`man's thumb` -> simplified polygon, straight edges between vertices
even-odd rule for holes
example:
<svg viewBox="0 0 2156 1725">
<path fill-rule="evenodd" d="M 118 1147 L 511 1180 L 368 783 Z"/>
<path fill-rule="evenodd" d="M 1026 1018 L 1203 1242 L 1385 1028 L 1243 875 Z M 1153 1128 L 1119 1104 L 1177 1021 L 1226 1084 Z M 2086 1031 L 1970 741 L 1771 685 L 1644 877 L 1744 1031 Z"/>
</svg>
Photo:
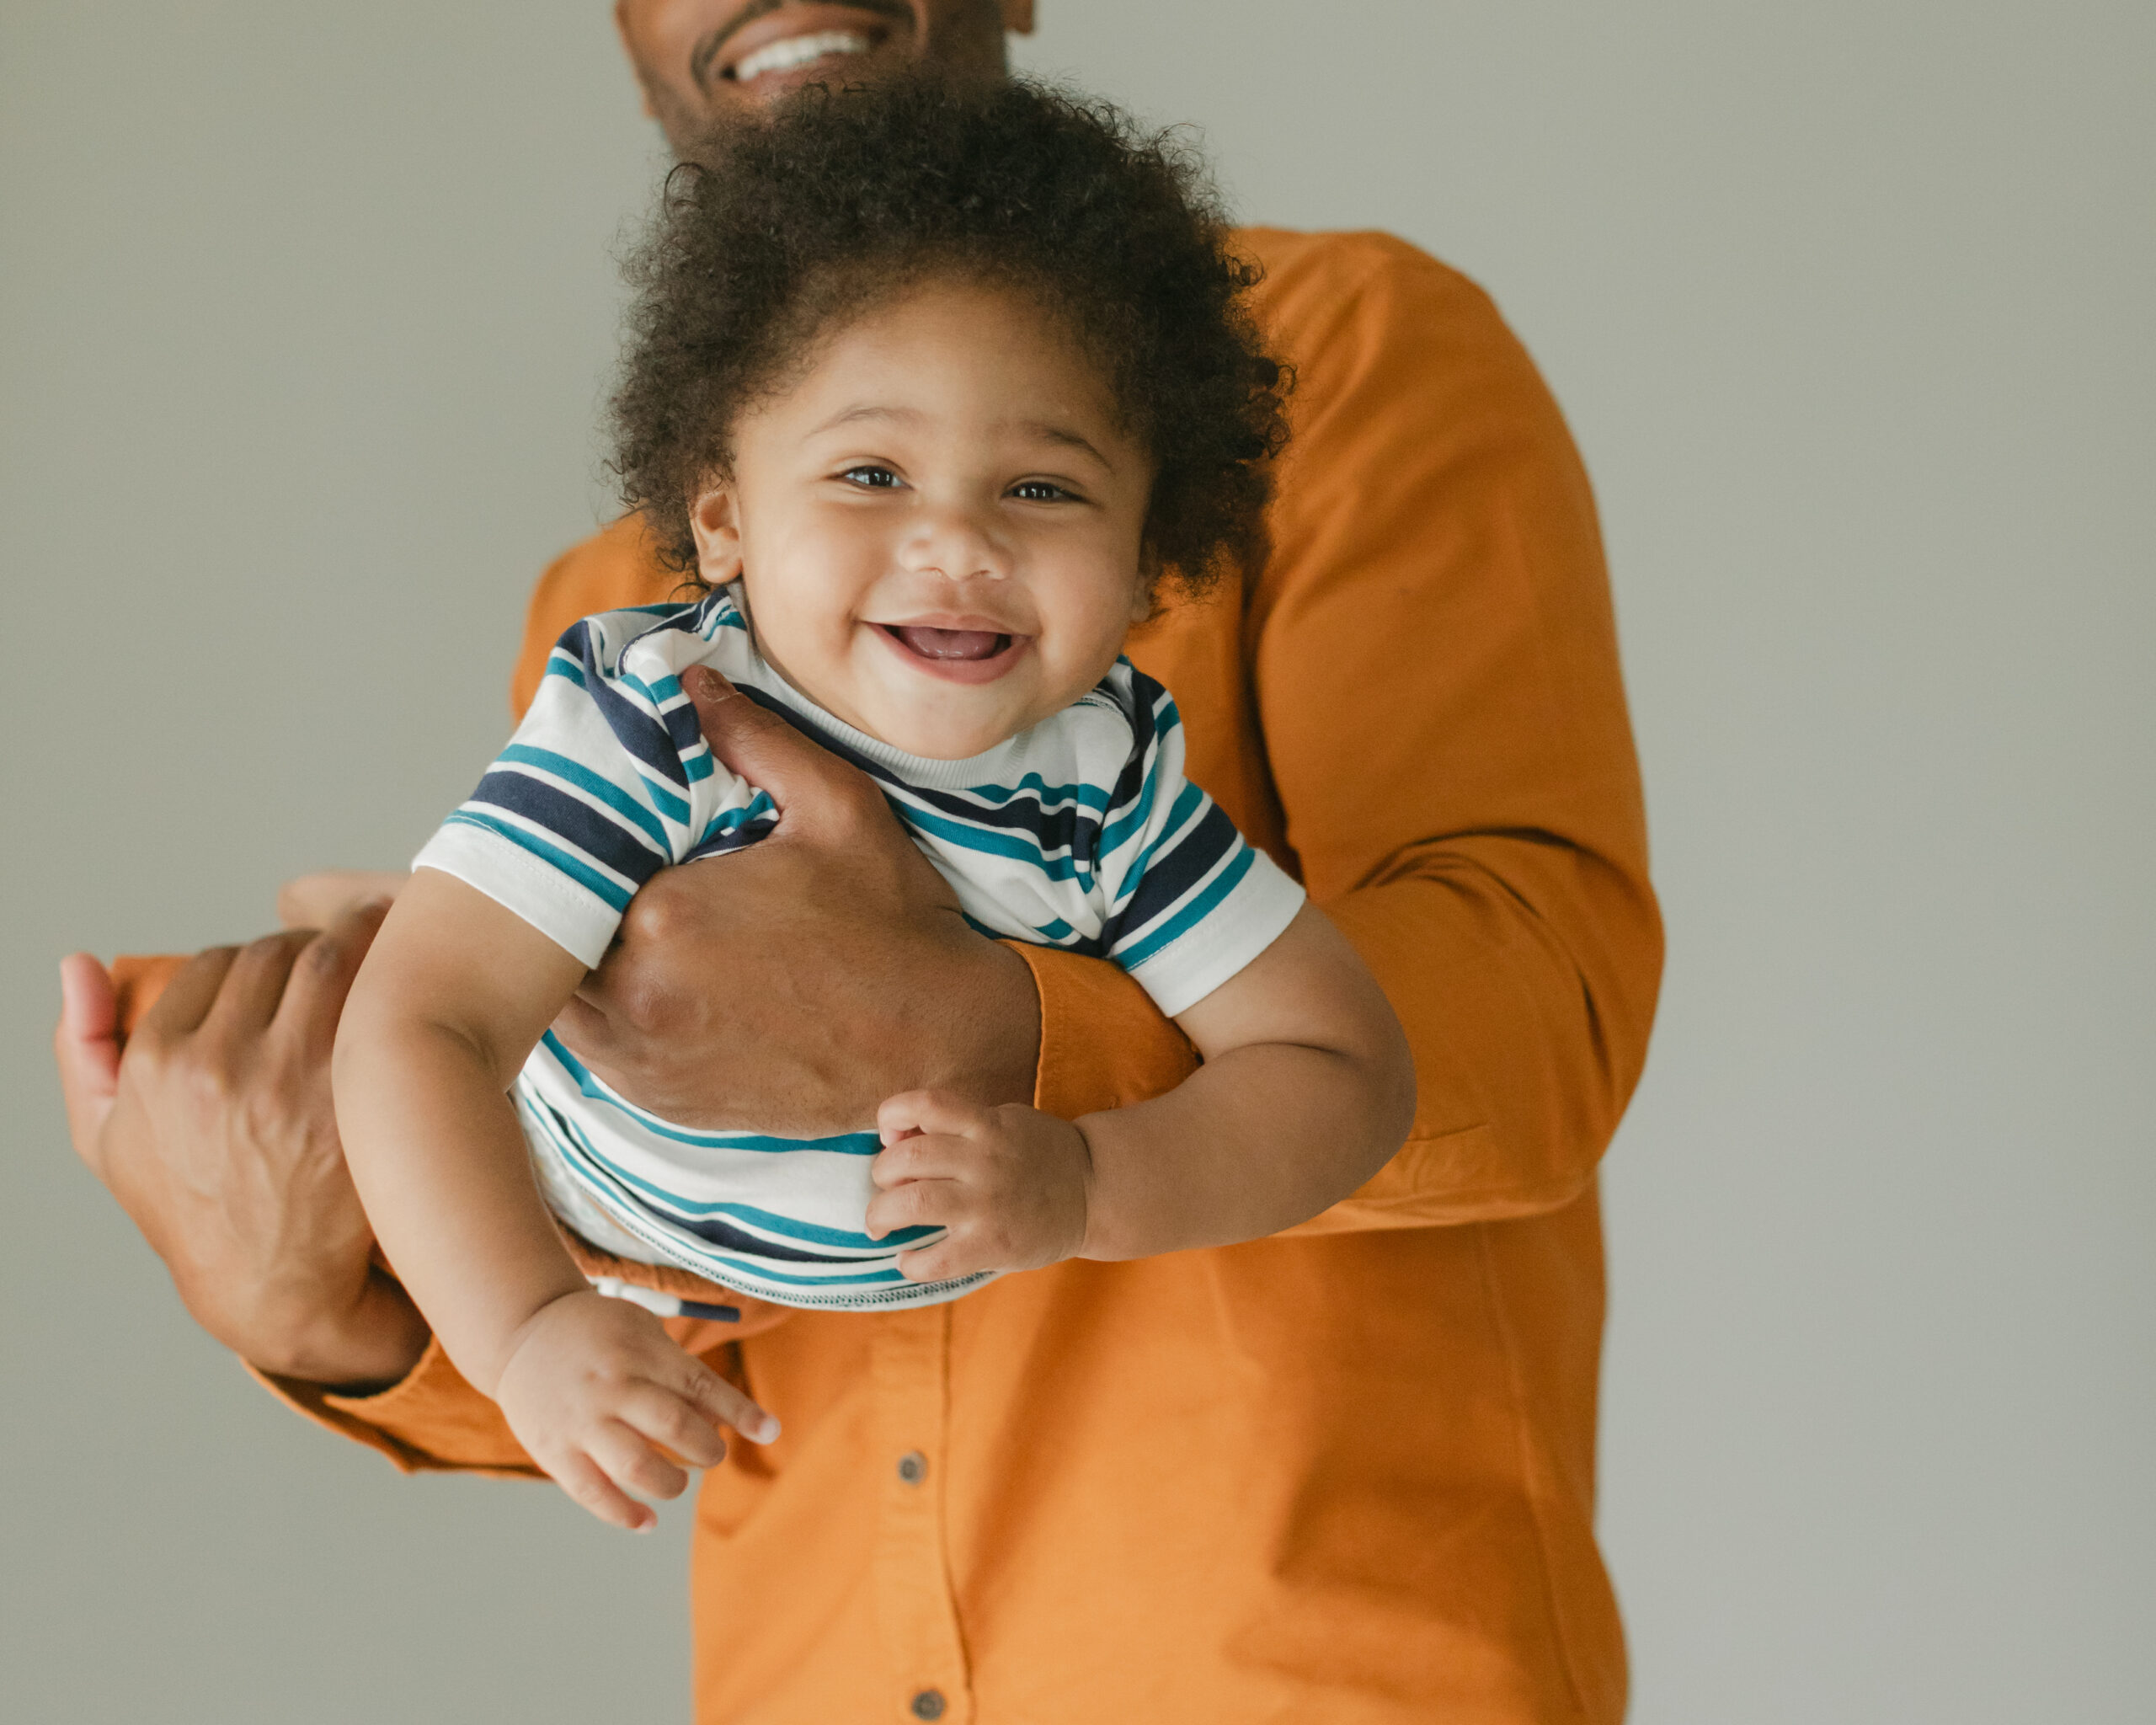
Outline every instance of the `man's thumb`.
<svg viewBox="0 0 2156 1725">
<path fill-rule="evenodd" d="M 797 800 L 829 793 L 850 769 L 785 720 L 738 691 L 726 678 L 707 666 L 696 666 L 682 675 L 681 684 L 697 713 L 702 734 L 714 756 L 743 779 L 766 793 L 783 814 Z"/>
<path fill-rule="evenodd" d="M 88 953 L 75 953 L 62 959 L 60 969 L 62 1001 L 60 1033 L 71 1043 L 95 1044 L 115 1040 L 117 1027 L 117 1001 L 113 983 L 104 964 Z"/>
<path fill-rule="evenodd" d="M 99 1135 L 112 1105 L 117 1086 L 120 1050 L 117 1035 L 117 1005 L 111 981 L 103 964 L 89 954 L 77 953 L 63 959 L 61 969 L 62 1005 L 53 1044 L 72 1140 L 79 1154 L 93 1167 Z"/>
</svg>

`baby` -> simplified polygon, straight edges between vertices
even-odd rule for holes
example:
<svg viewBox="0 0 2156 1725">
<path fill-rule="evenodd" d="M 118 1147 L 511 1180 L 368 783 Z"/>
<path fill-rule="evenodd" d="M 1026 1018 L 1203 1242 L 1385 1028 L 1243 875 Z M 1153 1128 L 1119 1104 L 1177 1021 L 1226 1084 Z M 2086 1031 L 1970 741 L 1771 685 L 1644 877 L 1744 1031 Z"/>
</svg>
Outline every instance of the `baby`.
<svg viewBox="0 0 2156 1725">
<path fill-rule="evenodd" d="M 615 424 L 623 489 L 694 596 L 584 619 L 560 639 L 527 717 L 475 792 L 422 850 L 345 1006 L 333 1070 L 339 1124 L 355 1178 L 386 1252 L 462 1374 L 494 1398 L 532 1458 L 596 1514 L 637 1528 L 682 1479 L 670 1459 L 716 1460 L 718 1422 L 768 1441 L 771 1416 L 676 1348 L 652 1313 L 593 1290 L 564 1247 L 561 1226 L 617 1256 L 679 1267 L 781 1306 L 873 1310 L 950 1300 L 998 1274 L 1078 1257 L 1110 1260 L 1254 1239 L 1305 1220 L 1356 1188 L 1401 1141 L 1413 1098 L 1406 1044 L 1376 984 L 1322 913 L 1183 776 L 1184 740 L 1169 696 L 1119 656 L 1130 625 L 1259 552 L 1268 462 L 1283 440 L 1281 371 L 1260 352 L 1223 223 L 1191 164 L 1109 113 L 1030 86 L 920 83 L 803 97 L 677 171 L 637 272 L 642 295 Z M 801 1141 L 675 1125 L 618 1097 L 547 1031 L 654 873 L 754 844 L 778 819 L 770 800 L 713 759 L 684 687 L 716 673 L 869 775 L 983 933 L 1105 957 L 1129 971 L 1196 1045 L 1203 1065 L 1167 1096 L 1074 1121 L 946 1092 L 895 1095 L 853 1134 Z"/>
</svg>

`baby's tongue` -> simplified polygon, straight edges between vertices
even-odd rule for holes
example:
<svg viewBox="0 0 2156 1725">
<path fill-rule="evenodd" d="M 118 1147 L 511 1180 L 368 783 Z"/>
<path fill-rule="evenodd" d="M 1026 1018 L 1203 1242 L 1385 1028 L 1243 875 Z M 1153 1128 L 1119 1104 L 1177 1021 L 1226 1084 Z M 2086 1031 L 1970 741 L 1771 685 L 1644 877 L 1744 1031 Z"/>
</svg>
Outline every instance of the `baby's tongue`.
<svg viewBox="0 0 2156 1725">
<path fill-rule="evenodd" d="M 996 653 L 1009 638 L 1005 635 L 989 632 L 941 628 L 924 626 L 899 626 L 894 630 L 910 649 L 925 657 L 941 660 L 971 660 L 987 658 Z"/>
</svg>

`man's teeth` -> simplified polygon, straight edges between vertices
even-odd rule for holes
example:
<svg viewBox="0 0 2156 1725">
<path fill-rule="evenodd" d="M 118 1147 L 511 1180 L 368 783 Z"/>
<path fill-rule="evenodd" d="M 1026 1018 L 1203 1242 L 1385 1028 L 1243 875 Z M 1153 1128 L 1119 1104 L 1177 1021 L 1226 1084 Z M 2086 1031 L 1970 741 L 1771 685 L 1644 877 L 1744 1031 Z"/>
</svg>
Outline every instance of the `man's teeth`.
<svg viewBox="0 0 2156 1725">
<path fill-rule="evenodd" d="M 735 80 L 745 83 L 767 72 L 790 71 L 829 56 L 851 56 L 867 53 L 873 45 L 867 37 L 851 31 L 829 30 L 788 37 L 772 42 L 744 57 L 733 67 Z"/>
</svg>

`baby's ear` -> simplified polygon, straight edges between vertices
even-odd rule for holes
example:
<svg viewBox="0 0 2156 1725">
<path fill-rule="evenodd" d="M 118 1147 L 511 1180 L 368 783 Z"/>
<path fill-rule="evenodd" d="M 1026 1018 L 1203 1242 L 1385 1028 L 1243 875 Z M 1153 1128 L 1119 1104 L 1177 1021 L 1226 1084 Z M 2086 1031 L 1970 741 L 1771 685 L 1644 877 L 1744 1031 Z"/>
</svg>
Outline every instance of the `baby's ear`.
<svg viewBox="0 0 2156 1725">
<path fill-rule="evenodd" d="M 691 510 L 691 523 L 697 550 L 698 576 L 711 587 L 726 586 L 739 578 L 742 564 L 742 548 L 738 507 L 733 489 L 723 481 L 713 481 L 696 499 Z"/>
<path fill-rule="evenodd" d="M 1137 580 L 1133 596 L 1130 620 L 1134 625 L 1145 622 L 1158 613 L 1164 569 L 1157 554 L 1149 547 L 1142 552 Z"/>
</svg>

